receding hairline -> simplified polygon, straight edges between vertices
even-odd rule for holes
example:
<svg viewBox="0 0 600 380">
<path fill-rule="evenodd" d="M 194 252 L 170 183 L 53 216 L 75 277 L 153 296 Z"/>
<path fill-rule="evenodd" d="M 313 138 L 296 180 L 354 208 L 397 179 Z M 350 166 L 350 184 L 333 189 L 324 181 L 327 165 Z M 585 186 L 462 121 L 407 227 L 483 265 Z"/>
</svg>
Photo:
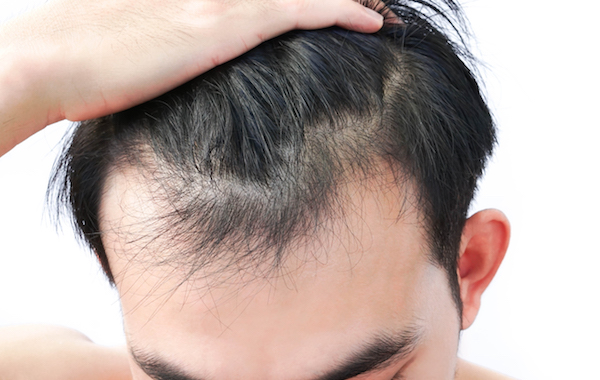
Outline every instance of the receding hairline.
<svg viewBox="0 0 600 380">
<path fill-rule="evenodd" d="M 435 264 L 424 225 L 425 221 L 418 198 L 419 194 L 414 181 L 404 176 L 399 179 L 398 172 L 384 167 L 388 164 L 382 161 L 382 169 L 367 175 L 361 173 L 352 180 L 348 179 L 337 188 L 335 199 L 335 211 L 325 216 L 309 232 L 296 237 L 285 244 L 282 252 L 269 251 L 262 246 L 261 235 L 255 234 L 244 239 L 245 246 L 240 247 L 237 242 L 220 241 L 218 249 L 210 259 L 201 263 L 194 261 L 200 255 L 186 251 L 188 243 L 193 247 L 190 237 L 202 238 L 190 232 L 187 227 L 177 228 L 178 223 L 173 220 L 179 216 L 176 210 L 166 197 L 170 192 L 162 189 L 160 181 L 155 181 L 153 175 L 160 175 L 154 166 L 120 166 L 112 171 L 107 178 L 99 215 L 105 249 L 115 252 L 106 236 L 117 237 L 129 244 L 129 251 L 125 253 L 133 264 L 137 261 L 147 268 L 153 266 L 172 266 L 183 276 L 182 280 L 206 279 L 217 272 L 222 278 L 224 273 L 229 272 L 227 279 L 234 278 L 237 272 L 254 273 L 256 278 L 262 280 L 281 275 L 283 271 L 314 261 L 327 261 L 328 248 L 342 241 L 351 246 L 357 246 L 359 239 L 357 232 L 364 228 L 359 225 L 370 212 L 378 213 L 384 223 L 391 225 L 408 220 L 418 224 L 420 237 L 424 244 L 423 249 L 431 263 Z M 254 253 L 259 249 L 264 255 L 258 259 Z M 213 188 L 208 188 L 215 198 L 220 198 Z M 356 255 L 361 250 L 355 249 L 347 254 Z M 193 192 L 202 193 L 204 189 L 200 186 Z M 369 202 L 369 209 L 365 211 L 365 202 Z M 203 185 L 210 186 L 211 181 L 207 180 Z M 290 259 L 294 264 L 286 265 Z M 235 256 L 242 251 L 242 257 Z M 207 266 L 212 270 L 205 271 Z"/>
</svg>

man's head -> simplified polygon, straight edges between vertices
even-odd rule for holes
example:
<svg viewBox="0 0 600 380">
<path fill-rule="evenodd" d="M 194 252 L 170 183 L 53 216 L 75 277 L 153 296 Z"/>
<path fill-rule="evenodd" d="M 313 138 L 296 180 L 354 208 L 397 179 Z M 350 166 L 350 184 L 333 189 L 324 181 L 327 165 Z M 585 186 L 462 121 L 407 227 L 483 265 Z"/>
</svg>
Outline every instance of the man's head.
<svg viewBox="0 0 600 380">
<path fill-rule="evenodd" d="M 461 53 L 424 15 L 398 1 L 388 5 L 405 23 L 391 23 L 375 36 L 334 29 L 311 32 L 293 32 L 273 40 L 159 98 L 119 114 L 81 123 L 62 161 L 63 197 L 71 205 L 77 226 L 99 258 L 106 273 L 121 294 L 128 340 L 137 364 L 157 379 L 185 379 L 174 372 L 212 379 L 353 378 L 371 366 L 373 379 L 392 379 L 401 367 L 406 378 L 448 379 L 453 375 L 459 329 L 470 325 L 479 307 L 479 298 L 500 264 L 508 238 L 507 221 L 493 210 L 465 218 L 478 181 L 495 141 L 494 125 L 474 77 L 461 59 Z M 138 378 L 146 376 L 135 366 Z"/>
</svg>

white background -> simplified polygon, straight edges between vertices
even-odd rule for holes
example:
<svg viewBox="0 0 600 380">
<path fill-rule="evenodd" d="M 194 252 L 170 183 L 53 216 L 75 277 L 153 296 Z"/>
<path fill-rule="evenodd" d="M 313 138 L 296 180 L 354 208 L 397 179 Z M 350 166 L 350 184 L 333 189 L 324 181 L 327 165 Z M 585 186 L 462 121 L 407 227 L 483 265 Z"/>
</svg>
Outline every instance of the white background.
<svg viewBox="0 0 600 380">
<path fill-rule="evenodd" d="M 506 260 L 484 298 L 481 312 L 473 327 L 464 333 L 460 351 L 463 357 L 524 380 L 600 379 L 600 287 L 598 238 L 600 234 L 600 181 L 598 177 L 600 125 L 598 118 L 600 78 L 600 33 L 595 25 L 600 7 L 595 1 L 473 0 L 464 5 L 476 36 L 478 56 L 489 66 L 484 72 L 486 92 L 500 128 L 500 144 L 483 182 L 473 210 L 491 207 L 503 209 L 513 224 L 513 237 Z M 119 344 L 124 342 L 117 297 L 104 280 L 92 256 L 77 244 L 68 228 L 59 233 L 44 214 L 44 192 L 59 141 L 69 123 L 58 123 L 36 135 L 0 159 L 0 325 L 31 322 L 55 323 L 75 327 L 101 344 Z M 1 0 L 0 21 L 35 5 L 39 0 Z"/>
</svg>

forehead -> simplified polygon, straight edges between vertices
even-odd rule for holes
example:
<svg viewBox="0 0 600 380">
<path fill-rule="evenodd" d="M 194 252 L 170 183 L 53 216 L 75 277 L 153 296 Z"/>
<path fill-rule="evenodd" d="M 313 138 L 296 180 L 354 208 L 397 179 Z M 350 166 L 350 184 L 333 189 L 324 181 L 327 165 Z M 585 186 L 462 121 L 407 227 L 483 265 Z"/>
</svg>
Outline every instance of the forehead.
<svg viewBox="0 0 600 380">
<path fill-rule="evenodd" d="M 428 302 L 447 286 L 443 272 L 429 263 L 426 242 L 416 209 L 397 189 L 379 186 L 354 188 L 341 227 L 315 237 L 315 243 L 296 246 L 275 272 L 266 268 L 249 271 L 236 268 L 204 268 L 188 279 L 176 264 L 157 265 L 155 260 L 170 252 L 151 251 L 160 244 L 142 244 L 135 238 L 146 225 L 142 221 L 159 213 L 146 184 L 138 177 L 125 172 L 112 176 L 102 206 L 103 241 L 121 298 L 128 339 L 131 344 L 176 358 L 191 371 L 218 371 L 223 365 L 231 370 L 232 363 L 223 359 L 235 357 L 237 363 L 252 363 L 259 368 L 268 368 L 275 373 L 306 373 L 305 362 L 309 359 L 315 368 L 325 368 L 333 353 L 348 355 L 343 350 L 383 327 L 400 329 L 415 321 L 427 318 Z"/>
</svg>

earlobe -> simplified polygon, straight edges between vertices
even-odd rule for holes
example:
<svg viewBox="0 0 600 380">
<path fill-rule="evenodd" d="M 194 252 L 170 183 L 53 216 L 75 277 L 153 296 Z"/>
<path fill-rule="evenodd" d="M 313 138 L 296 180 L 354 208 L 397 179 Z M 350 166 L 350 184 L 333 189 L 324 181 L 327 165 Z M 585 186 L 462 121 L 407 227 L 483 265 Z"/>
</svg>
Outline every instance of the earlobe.
<svg viewBox="0 0 600 380">
<path fill-rule="evenodd" d="M 483 293 L 494 277 L 506 253 L 510 237 L 510 225 L 507 218 L 500 210 L 488 209 L 476 213 L 467 220 L 461 239 L 460 256 L 457 269 L 460 286 L 460 292 L 463 305 L 462 329 L 468 328 L 473 322 L 479 310 L 481 297 Z"/>
</svg>

